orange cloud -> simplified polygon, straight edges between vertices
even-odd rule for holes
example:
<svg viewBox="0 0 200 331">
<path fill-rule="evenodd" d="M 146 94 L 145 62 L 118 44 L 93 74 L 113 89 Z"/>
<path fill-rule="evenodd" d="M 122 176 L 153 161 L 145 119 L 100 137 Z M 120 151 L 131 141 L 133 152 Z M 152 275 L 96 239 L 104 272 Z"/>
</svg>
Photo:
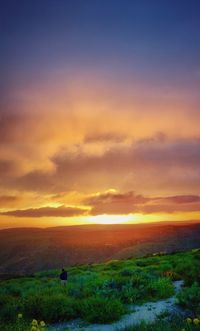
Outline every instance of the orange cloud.
<svg viewBox="0 0 200 331">
<path fill-rule="evenodd" d="M 147 197 L 142 195 L 138 195 L 133 192 L 122 193 L 114 192 L 107 192 L 100 194 L 92 195 L 86 198 L 83 202 L 90 206 L 92 215 L 110 214 L 112 215 L 117 214 L 121 215 L 139 213 L 147 214 L 158 213 L 164 213 L 187 212 L 193 212 L 200 211 L 200 196 L 190 195 L 171 196 L 163 197 Z"/>
<path fill-rule="evenodd" d="M 75 207 L 69 207 L 61 206 L 56 208 L 52 207 L 49 207 L 33 208 L 22 210 L 16 210 L 1 212 L 0 215 L 10 216 L 21 217 L 29 217 L 34 218 L 34 217 L 38 218 L 43 217 L 68 217 L 84 215 L 87 213 L 86 209 Z"/>
<path fill-rule="evenodd" d="M 64 147 L 50 158 L 53 167 L 53 171 L 35 170 L 13 179 L 11 184 L 14 189 L 41 192 L 56 193 L 73 190 L 91 192 L 95 190 L 105 190 L 109 187 L 118 187 L 122 190 L 130 190 L 134 189 L 143 191 L 151 194 L 160 193 L 164 194 L 179 191 L 180 193 L 191 192 L 196 194 L 199 190 L 199 183 L 200 177 L 199 173 L 200 159 L 200 149 L 199 141 L 195 139 L 189 140 L 181 140 L 173 141 L 169 140 L 163 141 L 151 140 L 147 142 L 136 142 L 126 146 L 116 145 L 100 154 L 96 154 L 86 153 L 80 146 L 73 152 Z"/>
<path fill-rule="evenodd" d="M 147 86 L 141 82 L 130 81 L 126 84 L 112 79 L 104 80 L 99 73 L 74 73 L 69 77 L 63 70 L 60 78 L 54 75 L 47 80 L 33 81 L 28 86 L 18 86 L 9 93 L 13 96 L 0 110 L 0 196 L 23 196 L 23 201 L 2 201 L 1 208 L 16 207 L 16 211 L 21 217 L 33 213 L 39 217 L 43 212 L 67 215 L 70 210 L 41 210 L 55 200 L 53 196 L 59 198 L 64 207 L 70 204 L 79 206 L 81 201 L 92 207 L 92 213 L 151 213 L 199 210 L 198 200 L 200 177 L 200 138 L 199 123 L 200 117 L 198 102 L 183 90 L 168 87 L 164 90 L 156 86 Z M 104 193 L 97 197 L 92 195 L 94 191 L 104 192 L 111 187 L 116 187 L 121 193 L 114 194 Z M 78 192 L 70 197 L 71 201 L 66 201 L 70 192 Z"/>
</svg>

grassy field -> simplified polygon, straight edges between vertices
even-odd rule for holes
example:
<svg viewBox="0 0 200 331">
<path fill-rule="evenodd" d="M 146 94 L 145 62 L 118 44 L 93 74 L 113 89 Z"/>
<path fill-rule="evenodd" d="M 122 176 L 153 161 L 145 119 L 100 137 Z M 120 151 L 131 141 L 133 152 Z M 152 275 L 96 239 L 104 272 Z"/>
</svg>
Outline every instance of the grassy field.
<svg viewBox="0 0 200 331">
<path fill-rule="evenodd" d="M 47 325 L 51 323 L 65 321 L 77 318 L 81 318 L 90 323 L 108 323 L 119 319 L 127 310 L 128 304 L 137 304 L 167 298 L 174 294 L 173 280 L 184 279 L 184 287 L 177 297 L 177 301 L 181 306 L 190 310 L 192 319 L 200 317 L 200 250 L 196 249 L 188 252 L 179 253 L 167 255 L 159 255 L 136 259 L 131 259 L 119 261 L 112 261 L 102 264 L 85 265 L 77 267 L 72 267 L 68 269 L 69 280 L 66 287 L 62 286 L 59 281 L 59 276 L 60 270 L 52 270 L 35 274 L 31 277 L 25 277 L 7 280 L 0 282 L 0 330 L 5 331 L 29 331 L 46 330 L 43 322 L 38 326 L 35 320 L 31 326 L 32 319 L 39 321 L 44 321 Z M 163 331 L 199 330 L 198 318 L 195 323 L 184 320 L 169 319 L 163 324 L 162 320 L 158 320 L 154 325 L 144 325 L 127 329 L 125 331 L 133 331 L 137 330 L 142 331 L 152 330 Z"/>
</svg>

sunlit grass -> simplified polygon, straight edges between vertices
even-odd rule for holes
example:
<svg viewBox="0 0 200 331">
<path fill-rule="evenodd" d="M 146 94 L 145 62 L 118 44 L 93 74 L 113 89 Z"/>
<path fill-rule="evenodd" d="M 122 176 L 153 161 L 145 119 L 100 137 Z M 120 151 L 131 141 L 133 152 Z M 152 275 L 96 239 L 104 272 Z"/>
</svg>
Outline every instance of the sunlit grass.
<svg viewBox="0 0 200 331">
<path fill-rule="evenodd" d="M 23 329 L 30 326 L 30 320 L 35 319 L 38 321 L 44 321 L 48 324 L 79 318 L 91 323 L 96 322 L 105 323 L 117 320 L 126 312 L 127 305 L 132 304 L 142 304 L 148 301 L 155 301 L 170 297 L 174 294 L 173 280 L 183 279 L 186 287 L 181 292 L 178 296 L 179 303 L 183 308 L 192 309 L 194 317 L 199 318 L 200 310 L 200 298 L 199 294 L 200 288 L 200 276 L 199 272 L 200 266 L 200 250 L 193 250 L 193 251 L 168 255 L 160 255 L 143 258 L 131 259 L 119 261 L 115 260 L 105 263 L 72 267 L 68 269 L 69 275 L 69 279 L 66 287 L 61 286 L 59 279 L 60 270 L 49 270 L 45 272 L 38 272 L 32 277 L 26 277 L 4 281 L 0 282 L 0 330 L 8 331 L 29 331 L 29 329 Z M 24 320 L 19 322 L 21 318 L 19 314 L 22 314 Z M 21 329 L 15 327 L 21 322 Z M 11 329 L 5 329 L 8 324 Z M 170 330 L 181 331 L 178 329 L 168 329 Z"/>
</svg>

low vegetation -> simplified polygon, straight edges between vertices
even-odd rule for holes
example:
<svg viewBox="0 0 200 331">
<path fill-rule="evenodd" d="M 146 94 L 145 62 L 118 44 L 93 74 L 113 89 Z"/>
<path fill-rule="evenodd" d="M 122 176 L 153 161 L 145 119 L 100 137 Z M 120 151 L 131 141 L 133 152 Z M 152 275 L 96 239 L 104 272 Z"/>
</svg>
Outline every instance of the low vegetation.
<svg viewBox="0 0 200 331">
<path fill-rule="evenodd" d="M 48 324 L 70 320 L 78 317 L 90 323 L 108 323 L 119 319 L 127 310 L 128 304 L 137 304 L 171 297 L 174 293 L 173 280 L 184 279 L 184 287 L 177 297 L 177 302 L 183 307 L 188 309 L 192 318 L 199 318 L 200 312 L 200 250 L 197 249 L 187 252 L 165 255 L 160 254 L 143 258 L 118 261 L 112 261 L 102 264 L 85 265 L 68 269 L 69 279 L 66 287 L 61 285 L 59 281 L 59 270 L 52 270 L 45 272 L 36 273 L 31 277 L 12 279 L 0 282 L 0 330 L 9 331 L 42 331 L 46 328 L 40 322 Z M 197 324 L 180 321 L 179 325 L 173 320 L 168 319 L 164 328 L 162 320 L 158 320 L 156 326 L 142 324 L 137 330 L 146 331 L 154 330 L 161 331 L 181 331 L 181 329 L 188 331 L 197 330 Z M 33 318 L 37 320 L 37 325 L 31 325 Z M 136 331 L 134 327 L 125 330 Z"/>
<path fill-rule="evenodd" d="M 182 290 L 177 296 L 178 299 L 178 303 L 183 307 L 193 311 L 195 313 L 200 315 L 200 285 L 198 282 L 194 282 L 191 286 L 192 287 L 187 287 Z M 199 271 L 200 273 L 200 270 Z"/>
<path fill-rule="evenodd" d="M 127 327 L 119 331 L 196 331 L 200 330 L 200 321 L 197 317 L 192 319 L 191 318 L 187 318 L 185 319 L 181 318 L 176 315 L 172 315 L 169 319 L 163 318 L 158 318 L 154 323 L 150 323 L 148 324 L 144 321 L 139 324 L 139 325 L 131 327 Z"/>
</svg>

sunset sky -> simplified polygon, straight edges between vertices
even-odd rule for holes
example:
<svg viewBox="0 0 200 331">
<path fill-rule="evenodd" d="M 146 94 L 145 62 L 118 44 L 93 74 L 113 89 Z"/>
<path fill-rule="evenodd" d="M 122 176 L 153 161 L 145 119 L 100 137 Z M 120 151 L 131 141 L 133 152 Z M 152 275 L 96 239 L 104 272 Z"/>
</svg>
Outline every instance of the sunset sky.
<svg viewBox="0 0 200 331">
<path fill-rule="evenodd" d="M 132 223 L 158 221 L 169 221 L 200 220 L 200 0 L 62 0 L 3 0 L 1 4 L 0 19 L 1 32 L 0 55 L 0 227 L 37 226 L 41 227 L 90 223 Z"/>
</svg>

